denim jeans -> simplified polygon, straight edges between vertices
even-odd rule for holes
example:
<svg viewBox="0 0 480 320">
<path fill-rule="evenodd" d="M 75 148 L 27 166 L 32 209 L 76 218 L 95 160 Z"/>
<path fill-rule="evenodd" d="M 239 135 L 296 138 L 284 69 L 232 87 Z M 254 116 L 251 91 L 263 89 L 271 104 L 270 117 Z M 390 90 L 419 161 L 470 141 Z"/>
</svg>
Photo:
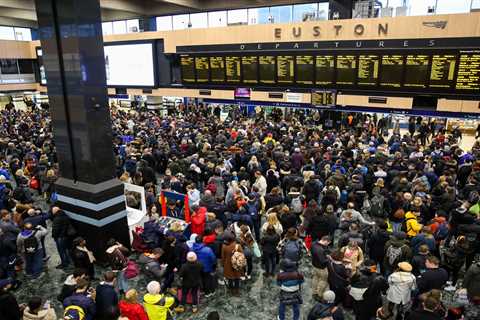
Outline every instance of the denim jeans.
<svg viewBox="0 0 480 320">
<path fill-rule="evenodd" d="M 26 274 L 31 276 L 35 278 L 39 276 L 42 273 L 43 269 L 43 253 L 41 249 L 37 250 L 33 253 L 29 253 L 25 254 L 25 268 Z"/>
<path fill-rule="evenodd" d="M 63 237 L 59 238 L 54 238 L 56 244 L 57 250 L 59 254 L 61 261 L 61 265 L 67 267 L 70 263 L 69 250 L 67 242 L 67 239 Z"/>
<path fill-rule="evenodd" d="M 300 318 L 300 305 L 298 304 L 295 304 L 291 305 L 293 309 L 293 320 L 299 320 Z M 280 303 L 279 308 L 279 319 L 281 320 L 285 320 L 285 310 L 287 305 Z"/>
<path fill-rule="evenodd" d="M 126 277 L 125 276 L 124 271 L 119 271 L 117 274 L 117 284 L 119 291 L 123 291 L 124 293 L 128 291 L 128 282 Z"/>
<path fill-rule="evenodd" d="M 276 253 L 269 253 L 264 256 L 265 270 L 265 272 L 269 274 L 273 274 L 275 273 L 276 265 Z"/>
</svg>

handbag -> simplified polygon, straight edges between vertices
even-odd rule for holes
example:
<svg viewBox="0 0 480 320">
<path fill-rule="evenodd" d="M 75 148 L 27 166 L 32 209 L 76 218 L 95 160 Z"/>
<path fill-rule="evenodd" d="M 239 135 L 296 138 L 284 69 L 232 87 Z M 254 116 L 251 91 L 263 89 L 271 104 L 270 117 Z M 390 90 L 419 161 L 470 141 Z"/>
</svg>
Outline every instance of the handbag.
<svg viewBox="0 0 480 320">
<path fill-rule="evenodd" d="M 255 241 L 253 244 L 253 253 L 254 257 L 259 258 L 261 257 L 261 252 L 259 248 L 258 243 Z"/>
<path fill-rule="evenodd" d="M 280 302 L 285 305 L 287 305 L 302 304 L 303 302 L 302 296 L 300 290 L 293 292 L 288 292 L 281 290 L 280 293 Z"/>
<path fill-rule="evenodd" d="M 131 260 L 130 259 L 127 263 L 127 266 L 124 272 L 124 274 L 127 279 L 131 279 L 136 277 L 139 273 L 139 268 L 135 262 Z"/>
</svg>

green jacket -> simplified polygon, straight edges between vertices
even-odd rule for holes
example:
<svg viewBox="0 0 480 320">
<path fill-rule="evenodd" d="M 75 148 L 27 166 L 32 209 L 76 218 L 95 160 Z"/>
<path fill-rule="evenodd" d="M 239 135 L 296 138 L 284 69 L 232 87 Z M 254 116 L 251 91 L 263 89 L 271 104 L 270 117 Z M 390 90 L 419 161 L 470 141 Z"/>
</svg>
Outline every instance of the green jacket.
<svg viewBox="0 0 480 320">
<path fill-rule="evenodd" d="M 144 297 L 144 307 L 149 319 L 150 320 L 166 320 L 169 312 L 169 308 L 173 307 L 174 301 L 175 301 L 173 297 L 168 297 L 162 294 L 158 294 L 154 295 L 150 294 L 146 294 Z"/>
</svg>

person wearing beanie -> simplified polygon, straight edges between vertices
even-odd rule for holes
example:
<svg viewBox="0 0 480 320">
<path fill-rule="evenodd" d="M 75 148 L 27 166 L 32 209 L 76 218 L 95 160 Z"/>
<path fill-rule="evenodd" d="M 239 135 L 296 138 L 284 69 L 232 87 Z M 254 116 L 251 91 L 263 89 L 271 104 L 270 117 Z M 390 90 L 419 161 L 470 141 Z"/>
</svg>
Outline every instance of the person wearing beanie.
<svg viewBox="0 0 480 320">
<path fill-rule="evenodd" d="M 280 272 L 277 276 L 277 284 L 280 285 L 280 298 L 279 313 L 278 320 L 285 320 L 285 312 L 286 306 L 292 306 L 293 310 L 293 320 L 300 320 L 300 306 L 303 302 L 301 291 L 301 285 L 304 281 L 304 276 L 298 271 L 297 262 L 287 259 L 282 259 L 280 266 Z"/>
<path fill-rule="evenodd" d="M 410 263 L 403 261 L 399 263 L 398 262 L 396 271 L 389 276 L 388 279 L 389 287 L 387 291 L 387 299 L 389 303 L 389 311 L 394 314 L 395 319 L 397 315 L 401 315 L 405 312 L 404 307 L 411 302 L 411 295 L 412 291 L 416 289 L 416 280 L 415 276 L 411 273 L 412 267 Z"/>
<path fill-rule="evenodd" d="M 149 320 L 167 320 L 170 313 L 169 309 L 173 306 L 175 302 L 174 298 L 160 293 L 161 289 L 160 283 L 156 281 L 151 281 L 147 286 L 147 294 L 143 297 L 145 311 L 146 311 Z"/>
<path fill-rule="evenodd" d="M 181 292 L 179 292 L 179 298 L 180 302 L 178 307 L 174 309 L 178 313 L 183 313 L 185 310 L 185 306 L 187 299 L 188 294 L 191 294 L 192 300 L 192 313 L 196 313 L 198 310 L 198 302 L 199 290 L 201 283 L 203 267 L 202 263 L 198 262 L 196 252 L 190 251 L 187 255 L 187 262 L 183 264 L 178 273 L 179 277 L 182 279 Z"/>
<path fill-rule="evenodd" d="M 308 315 L 307 320 L 327 319 L 338 320 L 344 320 L 343 310 L 339 307 L 335 305 L 335 294 L 332 290 L 327 290 L 323 293 L 321 301 L 316 304 L 310 311 Z"/>
</svg>

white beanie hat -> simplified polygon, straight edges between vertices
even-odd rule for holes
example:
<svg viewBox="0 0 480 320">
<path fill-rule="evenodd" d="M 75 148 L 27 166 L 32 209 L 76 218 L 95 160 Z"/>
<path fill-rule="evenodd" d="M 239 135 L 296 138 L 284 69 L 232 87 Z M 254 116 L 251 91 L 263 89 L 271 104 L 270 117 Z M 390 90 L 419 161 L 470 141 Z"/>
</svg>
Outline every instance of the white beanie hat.
<svg viewBox="0 0 480 320">
<path fill-rule="evenodd" d="M 147 290 L 149 294 L 156 294 L 160 293 L 161 287 L 159 282 L 157 281 L 150 281 L 147 286 Z"/>
<path fill-rule="evenodd" d="M 187 257 L 187 261 L 192 262 L 193 262 L 197 260 L 197 254 L 196 256 L 195 252 L 190 251 L 189 253 L 188 251 Z"/>
<path fill-rule="evenodd" d="M 329 290 L 328 290 L 323 293 L 323 297 L 322 297 L 325 302 L 329 303 L 333 303 L 335 300 L 335 293 L 333 291 Z"/>
</svg>

